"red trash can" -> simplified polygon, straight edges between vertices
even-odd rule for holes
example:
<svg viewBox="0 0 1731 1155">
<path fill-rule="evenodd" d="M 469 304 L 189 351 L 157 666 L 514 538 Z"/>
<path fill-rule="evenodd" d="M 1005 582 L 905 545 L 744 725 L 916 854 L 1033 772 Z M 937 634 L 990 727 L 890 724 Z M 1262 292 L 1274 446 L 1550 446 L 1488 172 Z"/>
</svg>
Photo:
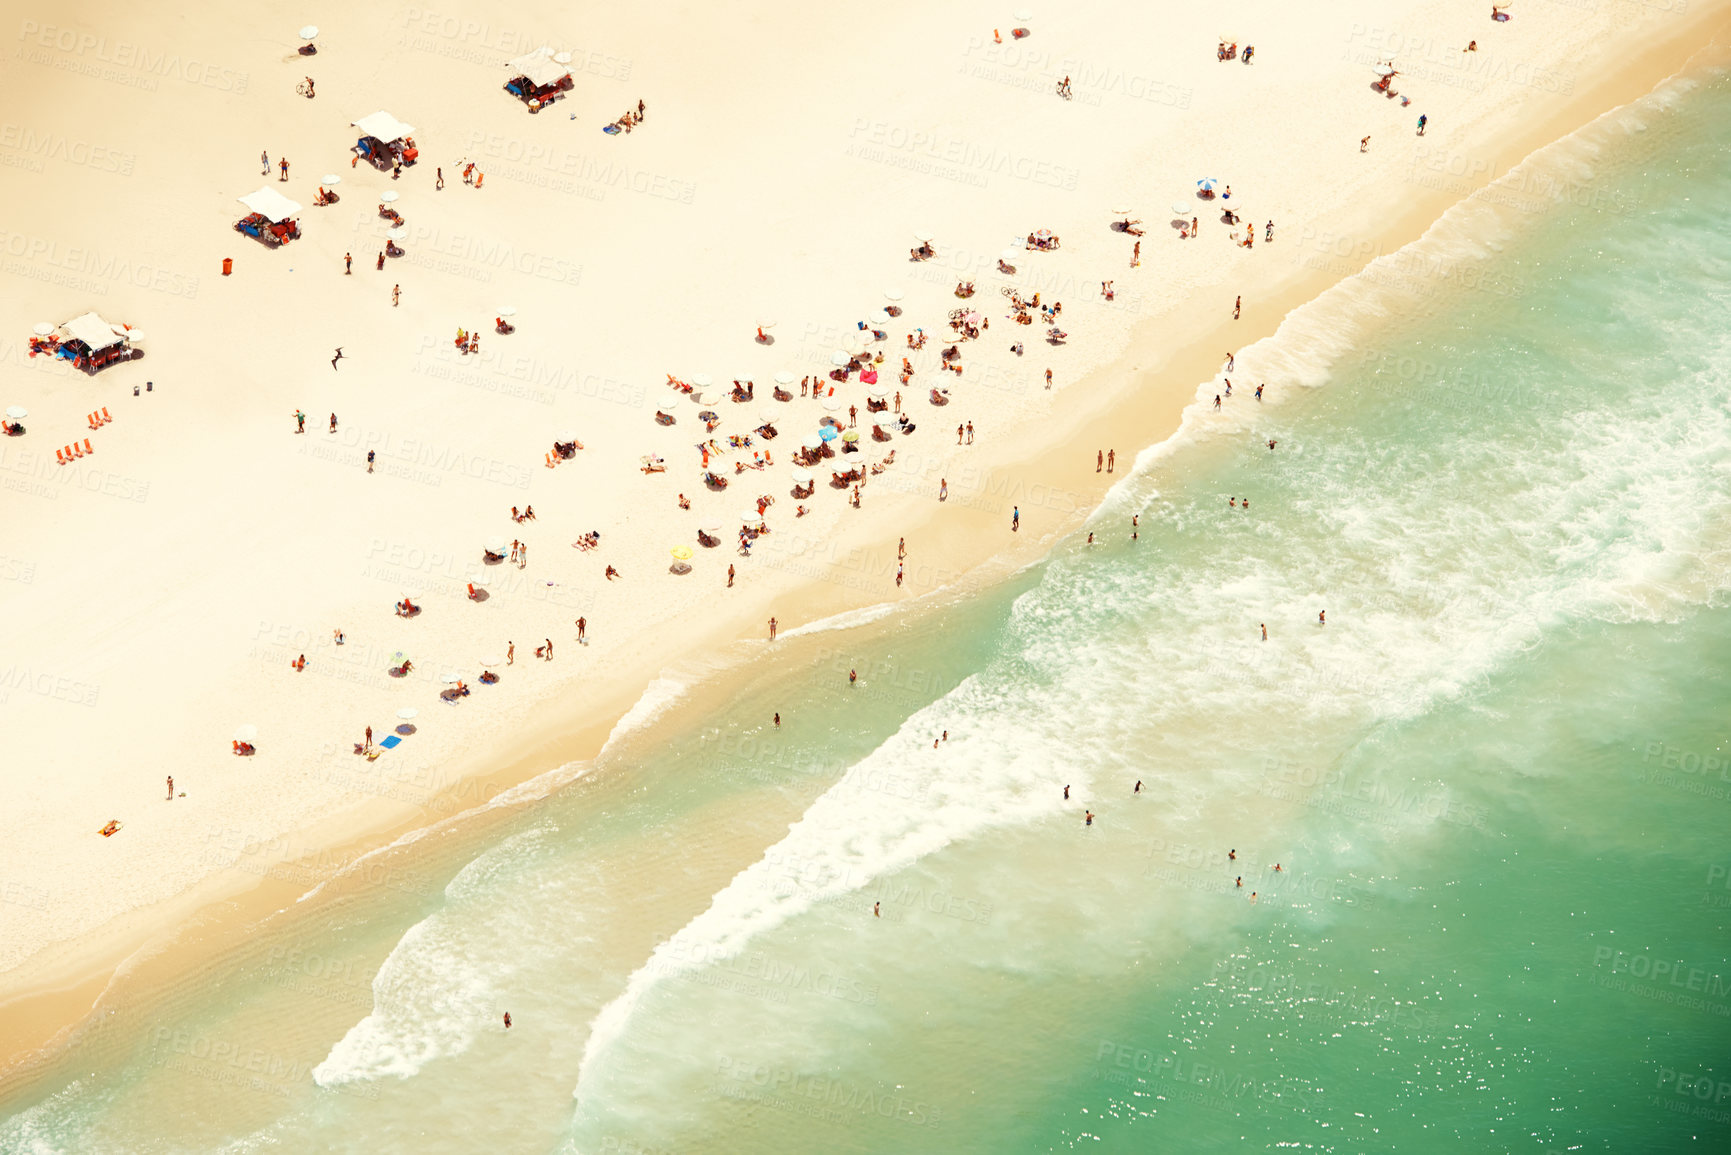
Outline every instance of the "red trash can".
<svg viewBox="0 0 1731 1155">
<path fill-rule="evenodd" d="M 225 276 L 232 275 L 232 270 L 233 262 L 232 258 L 224 258 L 222 262 L 222 274 Z"/>
</svg>

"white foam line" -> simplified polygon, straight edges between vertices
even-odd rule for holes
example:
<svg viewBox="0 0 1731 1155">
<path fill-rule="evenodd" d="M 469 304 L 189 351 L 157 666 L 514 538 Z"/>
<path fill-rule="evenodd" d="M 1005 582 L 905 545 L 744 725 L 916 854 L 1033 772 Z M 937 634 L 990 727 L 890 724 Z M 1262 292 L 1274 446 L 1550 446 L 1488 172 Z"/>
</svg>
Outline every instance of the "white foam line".
<svg viewBox="0 0 1731 1155">
<path fill-rule="evenodd" d="M 894 603 L 878 603 L 873 605 L 819 619 L 780 633 L 780 637 L 789 638 L 822 632 L 851 629 L 881 620 L 896 612 L 900 607 Z"/>
</svg>

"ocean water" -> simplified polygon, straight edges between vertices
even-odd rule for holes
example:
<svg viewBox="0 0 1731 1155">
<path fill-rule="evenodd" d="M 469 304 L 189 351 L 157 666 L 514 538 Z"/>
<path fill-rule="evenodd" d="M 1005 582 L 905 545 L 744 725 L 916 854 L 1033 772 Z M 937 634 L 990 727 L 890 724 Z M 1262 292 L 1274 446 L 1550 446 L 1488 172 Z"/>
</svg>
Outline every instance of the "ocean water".
<svg viewBox="0 0 1731 1155">
<path fill-rule="evenodd" d="M 1224 410 L 1199 403 L 1172 442 L 1147 450 L 1084 531 L 1011 583 L 944 604 L 804 633 L 717 710 L 700 712 L 659 686 L 663 724 L 617 735 L 597 763 L 371 862 L 244 952 L 157 1001 L 116 1007 L 77 1038 L 47 1076 L 0 1102 L 0 1151 L 674 1152 L 1201 1151 L 1654 1151 L 1731 1149 L 1731 606 L 1731 229 L 1731 79 L 1705 72 L 1599 121 L 1448 215 L 1427 237 L 1307 306 L 1239 360 Z"/>
</svg>

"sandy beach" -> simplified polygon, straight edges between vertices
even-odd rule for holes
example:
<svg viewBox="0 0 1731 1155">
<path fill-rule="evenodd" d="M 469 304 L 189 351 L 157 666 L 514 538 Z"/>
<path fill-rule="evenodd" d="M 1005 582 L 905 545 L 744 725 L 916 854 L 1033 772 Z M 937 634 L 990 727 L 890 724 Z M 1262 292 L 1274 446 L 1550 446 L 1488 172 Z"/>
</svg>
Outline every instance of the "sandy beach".
<svg viewBox="0 0 1731 1155">
<path fill-rule="evenodd" d="M 1003 578 L 1082 524 L 1117 475 L 1095 470 L 1096 451 L 1115 449 L 1119 470 L 1184 421 L 1205 421 L 1225 357 L 1272 333 L 1291 309 L 1419 235 L 1449 204 L 1509 172 L 1528 152 L 1650 88 L 1720 29 L 1724 5 L 1526 4 L 1495 25 L 1484 6 L 1355 3 L 1322 16 L 1253 3 L 1220 27 L 1181 36 L 1132 4 L 1081 15 L 1037 12 L 1018 41 L 1009 10 L 821 12 L 785 6 L 672 13 L 599 10 L 581 20 L 532 3 L 511 20 L 418 8 L 323 17 L 316 56 L 299 55 L 294 18 L 249 14 L 176 23 L 113 4 L 14 21 L 8 40 L 0 176 L 4 199 L 0 406 L 26 407 L 23 436 L 0 438 L 0 497 L 8 514 L 0 586 L 9 632 L 0 678 L 8 773 L 0 784 L 0 1070 L 86 1015 L 124 966 L 164 984 L 370 849 L 470 811 L 527 779 L 592 760 L 611 735 L 676 717 L 774 660 L 767 619 L 795 646 L 802 626 Z M 861 375 L 831 382 L 832 353 L 881 351 L 881 377 L 917 429 L 824 462 L 802 518 L 788 478 L 796 450 L 824 416 L 868 418 Z M 91 375 L 27 350 L 32 327 L 92 312 L 146 333 L 142 356 Z M 353 121 L 382 108 L 413 125 L 420 159 L 397 176 L 349 163 Z M 506 60 L 544 44 L 571 53 L 572 89 L 537 114 L 502 90 Z M 298 200 L 301 238 L 274 249 L 232 227 L 261 185 Z M 754 381 L 751 402 L 718 401 L 712 434 L 667 377 Z M 978 308 L 990 328 L 960 345 L 960 376 L 938 366 L 956 308 Z M 778 371 L 831 384 L 844 407 L 770 399 Z M 1004 288 L 1064 306 L 1056 322 L 1012 323 Z M 720 492 L 702 483 L 699 443 L 737 435 L 754 444 L 719 456 Z M 836 463 L 876 465 L 855 508 L 826 479 Z M 384 192 L 403 219 L 402 253 L 377 270 Z M 414 730 L 375 761 L 355 753 L 367 728 L 390 735 L 407 707 Z M 1041 228 L 1062 241 L 998 273 L 998 255 Z M 775 499 L 748 557 L 735 540 L 759 494 Z M 484 542 L 525 541 L 525 561 L 484 564 Z M 1121 205 L 1142 221 L 1140 264 L 1114 221 Z M 1222 33 L 1256 49 L 1251 63 L 1208 56 Z M 1226 377 L 1281 391 L 1248 353 Z M 555 466 L 546 454 L 568 429 L 584 446 Z M 627 134 L 601 131 L 642 100 L 645 118 Z M 1393 60 L 1395 99 L 1373 91 L 1379 61 Z M 336 204 L 314 205 L 322 174 L 339 174 Z M 1177 205 L 1194 206 L 1198 236 L 1180 239 Z M 235 757 L 233 735 L 256 726 L 256 754 Z M 1513 182 L 1511 204 L 1559 193 Z M 1445 282 L 1453 270 L 1429 265 L 1397 275 Z M 935 257 L 911 261 L 915 233 L 930 233 Z M 457 329 L 480 332 L 478 353 L 456 352 Z M 448 671 L 473 691 L 444 701 Z M 56 463 L 74 437 L 90 454 Z M 733 471 L 765 449 L 775 464 Z M 1232 197 L 1197 198 L 1201 178 Z"/>
</svg>

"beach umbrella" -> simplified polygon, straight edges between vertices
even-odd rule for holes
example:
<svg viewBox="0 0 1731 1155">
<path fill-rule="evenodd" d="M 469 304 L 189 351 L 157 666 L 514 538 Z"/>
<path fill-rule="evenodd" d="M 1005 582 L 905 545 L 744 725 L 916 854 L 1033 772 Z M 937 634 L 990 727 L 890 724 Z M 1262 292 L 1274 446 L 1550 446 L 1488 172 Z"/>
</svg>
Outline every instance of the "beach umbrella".
<svg viewBox="0 0 1731 1155">
<path fill-rule="evenodd" d="M 767 329 L 774 328 L 778 322 L 774 319 L 763 319 L 756 322 L 758 328 L 763 329 Z"/>
<path fill-rule="evenodd" d="M 978 325 L 982 318 L 980 313 L 976 311 L 970 311 L 964 314 L 963 319 L 964 323 Z"/>
<path fill-rule="evenodd" d="M 461 680 L 461 674 L 455 671 L 446 671 L 441 676 L 441 683 L 448 685 L 453 685 Z"/>
<path fill-rule="evenodd" d="M 807 470 L 799 468 L 794 468 L 789 472 L 790 479 L 798 486 L 803 487 L 813 483 L 813 475 Z"/>
<path fill-rule="evenodd" d="M 808 450 L 816 450 L 821 448 L 822 444 L 822 438 L 815 434 L 805 438 L 801 444 L 802 448 Z"/>
<path fill-rule="evenodd" d="M 405 721 L 410 720 L 418 716 L 418 708 L 410 706 L 406 706 L 396 710 L 396 717 Z"/>
<path fill-rule="evenodd" d="M 253 742 L 257 737 L 257 727 L 252 724 L 243 724 L 234 732 L 234 740 L 247 743 Z"/>
<path fill-rule="evenodd" d="M 787 385 L 791 384 L 796 380 L 796 376 L 790 371 L 784 370 L 776 373 L 774 379 L 778 384 Z"/>
<path fill-rule="evenodd" d="M 394 227 L 387 230 L 385 235 L 392 241 L 401 241 L 406 239 L 407 233 L 405 229 L 398 227 Z"/>
<path fill-rule="evenodd" d="M 691 383 L 698 389 L 706 389 L 713 385 L 713 379 L 709 374 L 703 373 L 699 373 L 692 376 Z"/>
<path fill-rule="evenodd" d="M 322 183 L 326 185 L 336 185 L 341 183 L 342 179 L 338 173 L 326 173 L 322 178 Z"/>
<path fill-rule="evenodd" d="M 707 521 L 700 524 L 698 528 L 698 532 L 712 537 L 719 535 L 722 530 L 722 526 L 720 522 L 716 521 Z"/>
<path fill-rule="evenodd" d="M 1181 217 L 1187 218 L 1195 214 L 1195 206 L 1191 204 L 1183 202 L 1175 202 L 1171 207 L 1171 211 L 1175 214 Z"/>
<path fill-rule="evenodd" d="M 488 539 L 484 542 L 484 547 L 487 552 L 499 555 L 505 554 L 507 550 L 507 544 L 506 539 L 501 536 L 495 536 Z"/>
<path fill-rule="evenodd" d="M 573 58 L 572 54 L 567 51 L 562 51 L 554 54 L 553 58 L 554 62 L 561 65 L 568 65 L 572 62 Z"/>
<path fill-rule="evenodd" d="M 693 555 L 693 551 L 687 546 L 681 545 L 672 548 L 670 552 L 672 557 L 679 561 L 687 561 L 691 559 Z"/>
<path fill-rule="evenodd" d="M 299 34 L 300 38 L 309 41 L 315 39 L 319 32 L 318 26 L 309 24 L 301 28 Z"/>
<path fill-rule="evenodd" d="M 1019 21 L 1030 21 L 1034 19 L 1032 11 L 1026 8 L 1017 10 L 1013 14 L 1014 18 Z"/>
<path fill-rule="evenodd" d="M 914 238 L 923 244 L 929 244 L 933 238 L 933 234 L 928 231 L 921 230 L 913 233 Z"/>
<path fill-rule="evenodd" d="M 498 315 L 504 317 L 510 317 L 516 315 L 517 311 L 516 307 L 507 305 L 503 306 L 498 309 Z"/>
<path fill-rule="evenodd" d="M 857 442 L 860 438 L 859 430 L 851 429 L 843 432 L 841 438 L 844 443 L 852 443 Z"/>
<path fill-rule="evenodd" d="M 1214 178 L 1203 178 L 1196 182 L 1197 186 L 1205 192 L 1212 192 L 1217 182 Z"/>
<path fill-rule="evenodd" d="M 657 405 L 657 411 L 673 417 L 677 399 L 672 397 L 665 399 Z"/>
<path fill-rule="evenodd" d="M 741 521 L 745 526 L 762 524 L 764 520 L 763 516 L 754 509 L 745 511 L 741 515 Z"/>
<path fill-rule="evenodd" d="M 393 203 L 400 198 L 400 194 L 394 190 L 388 190 L 380 194 L 380 200 L 385 203 Z"/>
<path fill-rule="evenodd" d="M 129 329 L 120 334 L 127 342 L 133 345 L 142 345 L 145 341 L 145 335 L 142 330 L 134 329 Z"/>
<path fill-rule="evenodd" d="M 830 360 L 832 364 L 838 367 L 843 367 L 848 366 L 852 358 L 850 354 L 841 350 L 836 350 L 830 355 Z"/>
<path fill-rule="evenodd" d="M 491 579 L 490 574 L 485 571 L 477 571 L 470 574 L 466 581 L 472 584 L 483 587 L 489 584 Z"/>
<path fill-rule="evenodd" d="M 1126 206 L 1114 207 L 1111 211 L 1114 216 L 1126 217 L 1134 210 L 1130 207 Z"/>
<path fill-rule="evenodd" d="M 834 426 L 824 426 L 820 431 L 819 436 L 821 440 L 825 442 L 832 441 L 838 436 L 838 429 Z"/>
<path fill-rule="evenodd" d="M 557 435 L 556 440 L 556 444 L 573 444 L 578 440 L 577 433 L 568 429 Z"/>
<path fill-rule="evenodd" d="M 719 403 L 722 399 L 722 395 L 716 391 L 711 390 L 693 394 L 693 398 L 696 403 L 706 406 L 712 406 Z"/>
<path fill-rule="evenodd" d="M 880 385 L 875 385 L 868 389 L 868 395 L 874 399 L 882 399 L 886 396 L 888 391 L 886 386 Z"/>
<path fill-rule="evenodd" d="M 403 592 L 404 599 L 412 603 L 418 602 L 422 597 L 422 592 L 419 588 L 410 587 Z"/>
<path fill-rule="evenodd" d="M 55 326 L 46 322 L 38 322 L 33 327 L 33 333 L 38 336 L 48 336 L 54 333 Z"/>
<path fill-rule="evenodd" d="M 7 408 L 6 415 L 9 419 L 16 420 L 20 420 L 28 416 L 28 412 L 24 407 L 15 405 Z"/>
<path fill-rule="evenodd" d="M 888 300 L 892 302 L 899 302 L 904 299 L 904 294 L 901 289 L 892 287 L 883 290 L 883 296 Z"/>
<path fill-rule="evenodd" d="M 776 422 L 779 418 L 780 412 L 772 407 L 764 407 L 759 412 L 760 422 L 764 425 L 770 425 Z"/>
<path fill-rule="evenodd" d="M 823 409 L 830 412 L 834 412 L 843 408 L 843 403 L 841 398 L 832 395 L 824 398 L 821 404 Z"/>
<path fill-rule="evenodd" d="M 489 670 L 494 667 L 499 666 L 501 663 L 496 655 L 489 654 L 483 657 L 480 661 L 483 670 Z"/>
</svg>

